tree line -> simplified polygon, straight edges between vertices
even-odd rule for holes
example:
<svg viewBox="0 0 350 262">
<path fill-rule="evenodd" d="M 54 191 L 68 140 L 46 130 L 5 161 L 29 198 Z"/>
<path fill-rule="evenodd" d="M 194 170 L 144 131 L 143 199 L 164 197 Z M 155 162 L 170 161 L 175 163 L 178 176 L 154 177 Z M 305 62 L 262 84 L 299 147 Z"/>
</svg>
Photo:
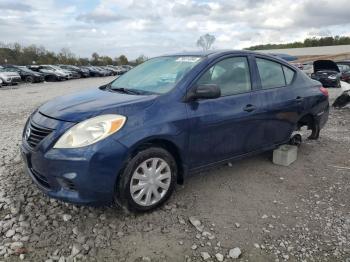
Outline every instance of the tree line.
<svg viewBox="0 0 350 262">
<path fill-rule="evenodd" d="M 73 53 L 67 48 L 63 48 L 60 52 L 56 53 L 48 50 L 42 46 L 33 45 L 27 46 L 23 46 L 17 43 L 10 44 L 6 44 L 0 43 L 0 65 L 3 64 L 28 65 L 35 64 L 59 64 L 82 65 L 95 65 L 99 66 L 106 65 L 127 65 L 125 64 L 135 65 L 139 64 L 143 62 L 148 59 L 144 55 L 140 55 L 137 59 L 133 61 L 129 61 L 125 55 L 121 55 L 117 57 L 113 58 L 106 56 L 102 56 L 95 52 L 91 56 L 90 58 L 82 58 L 77 56 Z"/>
<path fill-rule="evenodd" d="M 346 36 L 329 36 L 325 37 L 317 37 L 307 38 L 302 42 L 295 42 L 283 44 L 272 44 L 258 45 L 252 46 L 248 48 L 244 48 L 247 50 L 262 50 L 277 49 L 296 48 L 311 47 L 326 46 L 345 45 L 349 45 L 350 43 L 350 37 Z"/>
</svg>

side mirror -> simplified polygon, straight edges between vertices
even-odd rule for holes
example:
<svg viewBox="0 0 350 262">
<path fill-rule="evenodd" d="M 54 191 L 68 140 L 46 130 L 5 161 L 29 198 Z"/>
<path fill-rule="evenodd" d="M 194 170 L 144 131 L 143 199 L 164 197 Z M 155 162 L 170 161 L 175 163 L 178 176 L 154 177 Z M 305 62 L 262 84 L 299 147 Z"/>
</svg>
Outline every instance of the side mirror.
<svg viewBox="0 0 350 262">
<path fill-rule="evenodd" d="M 203 85 L 198 85 L 191 89 L 186 96 L 185 99 L 186 102 L 191 101 L 193 101 L 199 99 L 212 99 L 219 98 L 221 95 L 221 90 L 218 85 L 214 84 L 201 84 Z"/>
</svg>

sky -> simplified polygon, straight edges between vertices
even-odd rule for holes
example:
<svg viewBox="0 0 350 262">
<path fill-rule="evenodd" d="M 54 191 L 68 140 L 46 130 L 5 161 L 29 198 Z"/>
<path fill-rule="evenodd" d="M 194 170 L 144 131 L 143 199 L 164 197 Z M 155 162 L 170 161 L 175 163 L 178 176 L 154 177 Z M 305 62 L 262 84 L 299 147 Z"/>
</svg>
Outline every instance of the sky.
<svg viewBox="0 0 350 262">
<path fill-rule="evenodd" d="M 324 0 L 222 0 L 216 1 L 202 0 L 51 0 L 0 0 L 0 42 L 7 44 L 17 42 L 24 45 L 34 44 L 43 46 L 48 50 L 57 52 L 64 48 L 69 48 L 72 52 L 81 57 L 90 57 L 92 52 L 113 57 L 123 54 L 132 59 L 142 54 L 151 57 L 163 54 L 182 51 L 197 50 L 196 42 L 201 35 L 208 33 L 213 35 L 217 38 L 212 48 L 219 49 L 240 49 L 254 45 L 270 43 L 283 43 L 303 40 L 308 37 L 316 36 L 345 35 L 350 36 L 350 25 L 349 0 L 328 1 Z"/>
</svg>

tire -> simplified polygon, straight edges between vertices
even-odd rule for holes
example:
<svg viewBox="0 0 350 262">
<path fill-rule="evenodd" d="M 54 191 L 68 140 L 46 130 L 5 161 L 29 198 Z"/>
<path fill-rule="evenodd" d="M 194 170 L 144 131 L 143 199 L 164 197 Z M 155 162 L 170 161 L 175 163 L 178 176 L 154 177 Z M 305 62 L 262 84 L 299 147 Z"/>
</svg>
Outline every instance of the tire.
<svg viewBox="0 0 350 262">
<path fill-rule="evenodd" d="M 172 155 L 165 149 L 158 147 L 152 147 L 138 152 L 127 164 L 126 166 L 120 174 L 116 187 L 115 199 L 117 204 L 121 206 L 122 208 L 132 212 L 144 212 L 152 210 L 163 204 L 171 195 L 175 187 L 177 174 L 177 165 Z M 135 188 L 140 188 L 139 190 L 135 190 Z M 148 172 L 153 174 L 147 175 Z M 156 169 L 152 167 L 156 165 Z M 154 174 L 152 170 L 156 170 Z M 158 186 L 160 182 L 162 186 Z"/>
<path fill-rule="evenodd" d="M 34 77 L 32 76 L 26 76 L 25 78 L 25 82 L 28 83 L 34 83 L 35 81 Z"/>
</svg>

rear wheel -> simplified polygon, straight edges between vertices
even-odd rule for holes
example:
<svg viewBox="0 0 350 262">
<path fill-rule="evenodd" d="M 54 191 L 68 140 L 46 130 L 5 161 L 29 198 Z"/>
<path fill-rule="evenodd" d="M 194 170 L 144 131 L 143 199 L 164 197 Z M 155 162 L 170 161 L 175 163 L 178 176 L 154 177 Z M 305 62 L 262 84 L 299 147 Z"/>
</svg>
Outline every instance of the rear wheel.
<svg viewBox="0 0 350 262">
<path fill-rule="evenodd" d="M 169 152 L 162 148 L 152 147 L 139 152 L 130 160 L 122 173 L 116 187 L 116 202 L 124 208 L 130 211 L 148 211 L 154 209 L 164 203 L 169 198 L 173 191 L 175 186 L 177 174 L 177 166 L 175 160 Z"/>
</svg>

